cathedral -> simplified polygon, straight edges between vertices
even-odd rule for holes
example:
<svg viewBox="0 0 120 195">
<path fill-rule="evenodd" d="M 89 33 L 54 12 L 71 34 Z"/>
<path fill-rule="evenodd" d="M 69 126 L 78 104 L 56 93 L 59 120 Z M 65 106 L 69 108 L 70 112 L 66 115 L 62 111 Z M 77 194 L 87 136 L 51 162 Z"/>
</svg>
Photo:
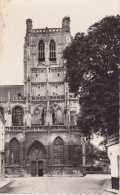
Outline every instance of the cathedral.
<svg viewBox="0 0 120 195">
<path fill-rule="evenodd" d="M 24 40 L 24 85 L 0 85 L 0 112 L 6 121 L 5 126 L 5 171 L 6 177 L 13 175 L 26 177 L 29 176 L 43 176 L 66 175 L 77 175 L 81 176 L 85 175 L 85 147 L 84 138 L 77 127 L 76 122 L 76 118 L 79 111 L 79 103 L 77 98 L 73 94 L 69 93 L 69 87 L 65 80 L 65 61 L 62 57 L 62 53 L 66 46 L 70 44 L 72 38 L 70 32 L 70 19 L 68 16 L 63 18 L 61 28 L 50 28 L 34 29 L 30 18 L 26 20 L 26 32 Z"/>
</svg>

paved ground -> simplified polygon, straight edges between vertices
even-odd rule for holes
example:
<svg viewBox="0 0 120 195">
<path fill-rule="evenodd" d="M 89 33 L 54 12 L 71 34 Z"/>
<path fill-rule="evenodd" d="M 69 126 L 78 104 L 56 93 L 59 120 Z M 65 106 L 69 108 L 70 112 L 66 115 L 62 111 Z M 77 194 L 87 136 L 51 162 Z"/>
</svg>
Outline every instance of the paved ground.
<svg viewBox="0 0 120 195">
<path fill-rule="evenodd" d="M 93 174 L 95 175 L 88 175 L 84 177 L 39 177 L 19 178 L 15 178 L 15 181 L 12 183 L 1 192 L 4 193 L 9 193 L 19 194 L 23 193 L 36 194 L 36 193 L 43 194 L 86 194 L 102 194 L 106 195 L 111 193 L 109 193 L 104 191 L 103 188 L 105 182 L 109 177 L 110 179 L 110 175 L 106 175 L 100 174 L 102 175 L 97 175 Z"/>
</svg>

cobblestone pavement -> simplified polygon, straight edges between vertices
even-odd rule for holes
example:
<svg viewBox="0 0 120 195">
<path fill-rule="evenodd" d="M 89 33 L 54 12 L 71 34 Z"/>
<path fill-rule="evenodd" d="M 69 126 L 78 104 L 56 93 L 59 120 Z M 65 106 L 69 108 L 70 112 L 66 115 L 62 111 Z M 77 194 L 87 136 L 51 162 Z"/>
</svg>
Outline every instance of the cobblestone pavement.
<svg viewBox="0 0 120 195">
<path fill-rule="evenodd" d="M 95 175 L 88 175 L 84 177 L 43 177 L 15 178 L 15 180 L 10 186 L 6 187 L 2 193 L 9 193 L 20 194 L 22 193 L 37 194 L 78 194 L 76 195 L 81 194 L 103 194 L 105 195 L 112 194 L 104 191 L 106 181 L 110 178 L 110 175 L 106 175 L 100 174 L 102 175 L 97 175 L 93 174 Z"/>
</svg>

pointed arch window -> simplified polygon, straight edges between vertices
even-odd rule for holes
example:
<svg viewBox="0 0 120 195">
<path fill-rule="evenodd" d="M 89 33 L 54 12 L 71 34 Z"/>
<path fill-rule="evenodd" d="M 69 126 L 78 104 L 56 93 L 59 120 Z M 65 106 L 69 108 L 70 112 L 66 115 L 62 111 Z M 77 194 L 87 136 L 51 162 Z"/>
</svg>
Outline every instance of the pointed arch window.
<svg viewBox="0 0 120 195">
<path fill-rule="evenodd" d="M 38 62 L 45 61 L 45 48 L 44 41 L 42 40 L 40 40 L 38 44 L 38 61 L 40 61 Z"/>
<path fill-rule="evenodd" d="M 4 119 L 4 110 L 1 106 L 0 108 L 0 112 Z"/>
<path fill-rule="evenodd" d="M 34 111 L 32 120 L 32 124 L 40 124 L 40 111 L 39 107 L 36 107 Z"/>
<path fill-rule="evenodd" d="M 64 154 L 63 149 L 63 140 L 59 137 L 57 137 L 54 142 L 54 163 L 57 164 L 63 164 L 63 158 Z"/>
<path fill-rule="evenodd" d="M 50 52 L 50 61 L 56 61 L 56 45 L 54 40 L 52 39 L 50 42 L 49 50 Z"/>
<path fill-rule="evenodd" d="M 17 105 L 14 109 L 13 107 L 12 114 L 12 125 L 15 126 L 23 126 L 23 117 L 24 111 L 23 113 L 23 108 L 22 108 L 18 106 Z"/>
<path fill-rule="evenodd" d="M 56 120 L 57 118 L 56 123 L 58 125 L 63 125 L 63 117 L 62 112 L 59 108 L 56 113 Z"/>
<path fill-rule="evenodd" d="M 20 150 L 19 141 L 15 138 L 13 138 L 10 142 L 9 146 L 10 154 L 10 164 L 19 164 L 20 162 Z"/>
<path fill-rule="evenodd" d="M 52 124 L 55 125 L 55 113 L 53 109 L 52 114 Z"/>
<path fill-rule="evenodd" d="M 45 158 L 46 156 L 46 151 L 43 145 L 37 140 L 35 140 L 29 147 L 27 153 L 27 154 L 30 160 L 31 159 L 35 159 L 36 161 L 36 159 Z"/>
<path fill-rule="evenodd" d="M 33 114 L 32 120 L 32 124 L 36 125 L 40 124 L 38 125 L 44 125 L 45 123 L 45 112 L 44 107 L 42 111 L 40 111 L 39 107 L 36 107 Z"/>
<path fill-rule="evenodd" d="M 45 112 L 43 108 L 41 118 L 42 125 L 46 124 L 45 123 Z"/>
</svg>

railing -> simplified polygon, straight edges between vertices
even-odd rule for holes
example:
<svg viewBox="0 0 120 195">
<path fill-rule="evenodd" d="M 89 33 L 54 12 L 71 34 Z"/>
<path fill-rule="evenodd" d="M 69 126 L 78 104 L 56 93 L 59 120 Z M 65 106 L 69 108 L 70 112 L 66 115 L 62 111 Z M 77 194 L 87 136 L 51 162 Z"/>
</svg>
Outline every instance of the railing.
<svg viewBox="0 0 120 195">
<path fill-rule="evenodd" d="M 5 131 L 18 130 L 16 131 L 20 130 L 24 130 L 24 126 L 12 126 L 8 127 L 5 127 Z"/>
<path fill-rule="evenodd" d="M 22 101 L 26 100 L 26 97 L 13 97 L 9 99 L 12 101 Z"/>
<path fill-rule="evenodd" d="M 1 97 L 0 100 L 0 102 L 13 101 L 25 101 L 26 99 L 26 97 L 11 97 L 9 101 L 9 99 L 5 97 Z M 39 100 L 43 101 L 46 100 L 46 96 L 33 96 L 32 95 L 31 100 L 35 101 L 39 101 Z M 65 99 L 65 96 L 63 95 L 52 95 L 54 96 L 49 96 L 50 100 Z M 72 95 L 70 95 L 69 98 L 72 99 L 72 98 L 77 99 L 77 98 Z"/>
<path fill-rule="evenodd" d="M 10 100 L 8 98 L 4 97 L 0 97 L 0 102 L 13 101 L 25 101 L 26 99 L 26 97 L 11 97 Z"/>
<path fill-rule="evenodd" d="M 35 101 L 40 100 L 46 100 L 46 96 L 33 96 L 32 95 L 31 100 Z"/>
<path fill-rule="evenodd" d="M 62 28 L 45 28 L 43 29 L 33 29 L 32 32 L 35 33 L 39 33 L 43 34 L 50 33 L 62 32 Z"/>
<path fill-rule="evenodd" d="M 41 100 L 41 101 L 46 100 L 46 96 L 32 96 L 31 99 L 32 100 L 34 101 Z M 49 96 L 50 100 L 64 99 L 66 97 L 63 95 L 55 95 L 57 96 L 52 95 L 54 96 Z"/>
<path fill-rule="evenodd" d="M 68 126 L 60 125 L 44 126 L 44 125 L 39 126 L 41 125 L 32 125 L 30 128 L 30 130 L 59 130 L 57 129 L 61 130 L 68 129 Z M 27 130 L 28 130 L 28 129 L 27 128 Z"/>
<path fill-rule="evenodd" d="M 22 130 L 28 131 L 28 130 L 33 131 L 36 130 L 34 131 L 38 130 L 36 131 L 49 130 L 71 130 L 78 129 L 77 126 L 72 126 L 58 125 L 44 126 L 46 125 L 33 125 L 31 126 L 15 126 L 5 127 L 5 131 L 24 131 Z"/>
<path fill-rule="evenodd" d="M 6 102 L 7 100 L 7 98 L 5 97 L 0 97 L 0 102 Z"/>
<path fill-rule="evenodd" d="M 50 96 L 50 100 L 59 99 L 64 99 L 66 97 L 63 95 L 57 95 L 55 96 Z"/>
</svg>

